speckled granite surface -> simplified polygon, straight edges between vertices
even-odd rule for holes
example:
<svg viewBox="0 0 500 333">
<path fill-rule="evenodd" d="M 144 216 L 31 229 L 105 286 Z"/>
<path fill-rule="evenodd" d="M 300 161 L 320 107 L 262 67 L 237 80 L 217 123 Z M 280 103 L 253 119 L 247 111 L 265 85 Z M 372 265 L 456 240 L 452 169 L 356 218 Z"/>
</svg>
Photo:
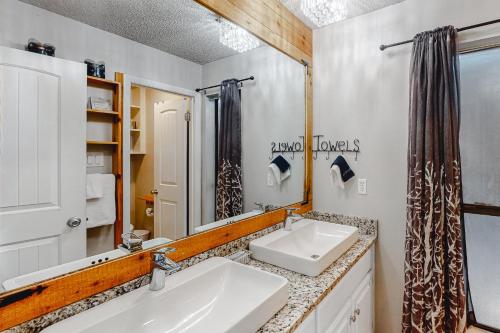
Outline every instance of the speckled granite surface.
<svg viewBox="0 0 500 333">
<path fill-rule="evenodd" d="M 376 220 L 315 212 L 310 212 L 304 217 L 336 223 L 357 226 L 360 232 L 360 240 L 331 266 L 320 275 L 314 278 L 299 274 L 258 261 L 251 260 L 250 265 L 284 276 L 290 281 L 290 294 L 288 304 L 265 325 L 259 332 L 290 332 L 297 328 L 307 315 L 336 284 L 367 250 L 376 238 L 377 222 Z M 136 279 L 50 313 L 22 324 L 4 332 L 12 333 L 37 332 L 55 323 L 91 308 L 138 288 L 147 285 L 150 279 L 149 274 Z M 186 268 L 214 256 L 225 256 L 242 249 L 248 249 L 249 242 L 282 227 L 282 223 L 234 241 L 228 243 L 198 255 L 180 262 L 182 267 Z"/>
</svg>

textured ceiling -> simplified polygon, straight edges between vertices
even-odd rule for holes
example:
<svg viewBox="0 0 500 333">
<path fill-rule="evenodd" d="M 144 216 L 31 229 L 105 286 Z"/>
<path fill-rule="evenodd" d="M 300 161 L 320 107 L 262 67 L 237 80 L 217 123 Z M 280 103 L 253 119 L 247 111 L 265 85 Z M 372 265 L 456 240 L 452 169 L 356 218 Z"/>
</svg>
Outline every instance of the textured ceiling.
<svg viewBox="0 0 500 333">
<path fill-rule="evenodd" d="M 215 15 L 205 8 L 191 0 L 52 0 L 21 0 L 21 1 L 73 19 L 95 27 L 155 48 L 197 63 L 203 64 L 233 55 L 237 53 L 219 43 L 219 30 Z"/>
<path fill-rule="evenodd" d="M 403 2 L 405 0 L 330 0 L 333 1 L 340 1 L 344 2 L 346 7 L 347 17 L 345 18 L 350 18 L 368 13 L 397 3 Z M 286 7 L 312 29 L 318 28 L 315 24 L 310 21 L 306 16 L 304 16 L 300 8 L 301 0 L 280 0 Z"/>
</svg>

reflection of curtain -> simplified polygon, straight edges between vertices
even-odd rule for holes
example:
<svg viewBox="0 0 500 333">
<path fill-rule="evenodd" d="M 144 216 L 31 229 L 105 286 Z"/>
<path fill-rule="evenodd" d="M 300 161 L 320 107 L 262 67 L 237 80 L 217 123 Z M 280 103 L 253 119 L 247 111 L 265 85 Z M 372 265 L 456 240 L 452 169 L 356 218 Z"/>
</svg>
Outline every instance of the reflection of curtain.
<svg viewBox="0 0 500 333">
<path fill-rule="evenodd" d="M 218 154 L 218 162 L 216 192 L 216 216 L 217 220 L 223 219 L 242 214 L 243 209 L 242 186 L 241 161 L 241 103 L 237 80 L 236 79 L 222 81 L 220 99 L 221 107 L 219 125 Z"/>
<path fill-rule="evenodd" d="M 459 148 L 459 91 L 458 58 L 456 40 L 457 36 L 456 29 L 452 27 L 445 27 L 434 31 L 421 33 L 415 37 L 411 62 L 409 126 L 407 221 L 407 227 L 405 245 L 405 287 L 403 313 L 403 332 L 430 332 L 463 333 L 465 329 L 465 297 L 461 212 L 461 172 Z"/>
</svg>

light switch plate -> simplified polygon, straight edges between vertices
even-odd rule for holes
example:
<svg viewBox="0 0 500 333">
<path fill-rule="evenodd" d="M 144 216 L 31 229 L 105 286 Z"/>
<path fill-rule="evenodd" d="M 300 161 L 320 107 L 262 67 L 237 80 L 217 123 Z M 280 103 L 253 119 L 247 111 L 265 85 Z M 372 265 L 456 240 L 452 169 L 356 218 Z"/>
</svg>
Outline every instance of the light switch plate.
<svg viewBox="0 0 500 333">
<path fill-rule="evenodd" d="M 95 164 L 95 155 L 91 154 L 92 153 L 88 153 L 87 156 L 87 166 L 94 166 Z"/>
<path fill-rule="evenodd" d="M 91 153 L 87 153 L 87 167 L 103 167 L 104 165 L 104 156 L 102 152 L 89 152 Z"/>
<path fill-rule="evenodd" d="M 358 179 L 358 194 L 365 195 L 367 194 L 367 179 Z"/>
<path fill-rule="evenodd" d="M 104 166 L 104 157 L 102 152 L 96 152 L 95 154 L 94 152 L 95 158 L 95 166 L 102 167 Z"/>
</svg>

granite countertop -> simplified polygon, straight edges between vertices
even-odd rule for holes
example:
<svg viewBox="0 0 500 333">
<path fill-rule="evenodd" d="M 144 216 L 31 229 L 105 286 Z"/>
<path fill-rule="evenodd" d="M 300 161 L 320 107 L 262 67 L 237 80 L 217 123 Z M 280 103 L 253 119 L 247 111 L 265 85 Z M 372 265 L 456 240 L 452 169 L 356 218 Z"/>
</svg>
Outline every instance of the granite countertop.
<svg viewBox="0 0 500 333">
<path fill-rule="evenodd" d="M 261 328 L 258 332 L 293 332 L 316 306 L 335 286 L 354 264 L 358 261 L 374 242 L 377 236 L 377 221 L 371 219 L 316 212 L 308 212 L 304 217 L 327 222 L 349 225 L 359 228 L 359 240 L 341 257 L 317 277 L 310 277 L 255 260 L 251 260 L 249 265 L 280 275 L 288 279 L 290 284 L 289 291 L 289 297 L 287 305 L 283 308 Z M 15 333 L 34 332 L 39 332 L 43 329 L 53 324 L 146 285 L 150 282 L 150 275 L 148 274 L 100 293 L 21 324 L 6 331 Z M 251 240 L 261 237 L 282 227 L 282 223 L 276 225 L 222 245 L 178 263 L 184 268 L 188 267 L 214 256 L 226 256 L 239 251 L 248 249 Z"/>
<path fill-rule="evenodd" d="M 276 266 L 252 259 L 248 264 L 252 266 L 287 278 L 289 282 L 289 294 L 288 303 L 258 331 L 259 333 L 272 332 L 292 332 L 296 330 L 308 315 L 337 284 L 368 250 L 376 239 L 376 234 L 369 235 L 359 235 L 359 240 L 343 255 L 322 273 L 315 277 L 311 277 L 284 269 Z"/>
</svg>

